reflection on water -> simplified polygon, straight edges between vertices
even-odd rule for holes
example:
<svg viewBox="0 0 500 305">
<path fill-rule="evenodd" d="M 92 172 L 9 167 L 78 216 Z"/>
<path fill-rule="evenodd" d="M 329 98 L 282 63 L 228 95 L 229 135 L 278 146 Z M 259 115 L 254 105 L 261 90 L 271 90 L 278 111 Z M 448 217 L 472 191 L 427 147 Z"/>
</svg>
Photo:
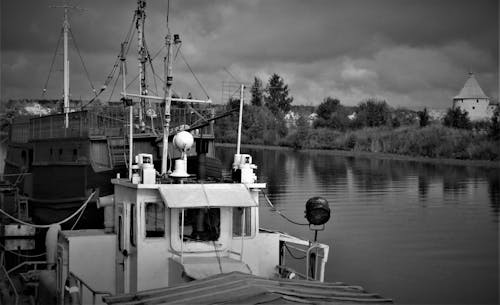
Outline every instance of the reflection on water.
<svg viewBox="0 0 500 305">
<path fill-rule="evenodd" d="M 498 250 L 500 198 L 500 175 L 498 170 L 483 168 L 336 156 L 329 152 L 296 152 L 285 150 L 261 149 L 250 149 L 242 152 L 251 154 L 255 163 L 259 166 L 257 173 L 260 180 L 268 183 L 268 195 L 276 206 L 291 218 L 304 221 L 304 204 L 311 196 L 323 196 L 329 201 L 333 211 L 333 215 L 324 232 L 320 232 L 319 240 L 331 246 L 331 253 L 327 268 L 326 279 L 330 281 L 343 281 L 364 286 L 368 289 L 396 299 L 398 303 L 498 304 Z M 303 227 L 293 226 L 264 207 L 261 211 L 261 226 L 281 230 L 311 239 L 313 234 Z M 235 149 L 218 148 L 217 152 L 226 167 L 230 167 Z"/>
</svg>

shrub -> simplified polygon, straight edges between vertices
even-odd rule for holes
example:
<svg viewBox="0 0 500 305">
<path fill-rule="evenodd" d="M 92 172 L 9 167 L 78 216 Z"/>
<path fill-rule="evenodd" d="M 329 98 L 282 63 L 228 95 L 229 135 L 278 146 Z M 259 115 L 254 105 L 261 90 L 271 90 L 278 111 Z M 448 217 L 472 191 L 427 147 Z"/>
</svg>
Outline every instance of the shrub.
<svg viewBox="0 0 500 305">
<path fill-rule="evenodd" d="M 428 125 L 429 124 L 430 116 L 428 113 L 427 108 L 423 108 L 425 109 L 422 111 L 418 111 L 417 113 L 419 120 L 419 125 L 420 127 L 424 127 Z"/>
<path fill-rule="evenodd" d="M 449 127 L 464 129 L 470 129 L 471 127 L 471 123 L 466 110 L 463 110 L 459 107 L 449 108 L 444 118 L 443 119 L 443 125 Z"/>
</svg>

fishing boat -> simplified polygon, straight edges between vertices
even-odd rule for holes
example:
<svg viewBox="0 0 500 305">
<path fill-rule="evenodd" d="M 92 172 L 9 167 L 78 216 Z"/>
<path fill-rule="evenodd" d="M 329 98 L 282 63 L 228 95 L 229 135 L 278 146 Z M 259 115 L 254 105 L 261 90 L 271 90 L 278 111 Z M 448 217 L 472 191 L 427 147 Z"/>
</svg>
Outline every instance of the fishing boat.
<svg viewBox="0 0 500 305">
<path fill-rule="evenodd" d="M 213 151 L 213 116 L 199 123 L 177 128 L 173 121 L 172 102 L 209 104 L 210 100 L 181 99 L 173 96 L 172 56 L 175 46 L 180 43 L 179 36 L 171 34 L 167 25 L 166 46 L 165 93 L 161 96 L 150 95 L 143 91 L 138 94 L 127 93 L 124 86 L 122 103 L 126 106 L 119 117 L 103 110 L 97 115 L 85 110 L 29 119 L 28 129 L 12 129 L 11 136 L 19 130 L 27 130 L 26 141 L 20 144 L 20 162 L 32 173 L 34 182 L 40 174 L 48 180 L 59 174 L 56 167 L 77 181 L 45 182 L 61 189 L 72 184 L 85 201 L 62 221 L 36 224 L 28 212 L 32 204 L 24 194 L 17 204 L 16 217 L 2 210 L 2 214 L 16 224 L 4 228 L 12 240 L 9 250 L 5 244 L 1 252 L 0 295 L 4 303 L 73 304 L 91 304 L 248 303 L 344 303 L 374 304 L 392 301 L 358 287 L 341 283 L 325 283 L 325 269 L 331 247 L 317 241 L 317 236 L 331 217 L 328 202 L 320 197 L 313 197 L 305 204 L 305 217 L 310 229 L 314 231 L 314 240 L 307 240 L 278 231 L 261 228 L 259 218 L 260 201 L 273 205 L 265 193 L 267 185 L 258 179 L 252 156 L 241 152 L 240 140 L 243 98 L 240 99 L 238 137 L 230 178 L 208 174 L 210 165 L 205 160 Z M 137 131 L 134 125 L 134 105 L 158 103 L 161 124 L 151 124 L 151 133 Z M 45 242 L 41 261 L 21 251 L 31 246 L 18 241 L 42 228 Z M 75 226 L 92 201 L 103 212 L 102 222 L 99 228 L 79 228 Z M 6 254 L 24 257 L 23 262 L 7 267 L 4 259 Z M 121 146 L 123 168 L 117 167 L 113 150 L 115 146 Z M 35 182 L 30 196 L 40 196 L 43 188 Z M 293 253 L 304 255 L 299 263 L 292 261 Z M 138 11 L 145 9 L 145 0 L 138 0 Z M 24 187 L 21 192 L 29 195 L 30 187 Z M 125 62 L 122 44 L 121 63 Z M 138 131 L 144 127 L 138 120 Z M 112 141 L 124 140 L 115 145 Z M 21 189 L 11 184 L 14 190 Z"/>
<path fill-rule="evenodd" d="M 14 198 L 24 198 L 29 203 L 29 216 L 36 224 L 48 224 L 60 221 L 75 212 L 94 190 L 103 197 L 110 194 L 114 191 L 110 179 L 118 174 L 125 176 L 132 170 L 133 156 L 139 152 L 152 154 L 156 160 L 160 160 L 164 121 L 165 117 L 158 115 L 162 110 L 163 104 L 146 97 L 151 90 L 146 77 L 152 58 L 146 47 L 146 38 L 144 33 L 145 11 L 145 1 L 138 1 L 132 22 L 133 29 L 122 43 L 120 52 L 110 74 L 100 91 L 86 104 L 80 105 L 70 102 L 68 38 L 73 35 L 70 29 L 68 11 L 75 7 L 68 5 L 57 6 L 65 10 L 61 31 L 64 45 L 64 102 L 61 113 L 40 116 L 15 118 L 10 127 L 4 178 L 12 184 L 17 191 L 8 202 L 14 202 Z M 193 131 L 195 144 L 189 154 L 191 173 L 202 179 L 221 179 L 221 163 L 215 157 L 213 122 L 217 118 L 228 114 L 216 114 L 214 108 L 207 103 L 200 103 L 196 99 L 191 99 L 181 107 L 173 106 L 181 100 L 175 97 L 171 99 L 169 138 L 171 140 L 175 130 L 182 129 Z M 127 52 L 132 44 L 134 33 L 139 37 L 137 44 L 139 68 L 139 96 L 136 104 L 124 95 L 120 102 L 111 103 L 104 106 L 93 106 L 99 95 L 104 92 L 110 83 L 122 76 L 123 83 L 122 92 L 126 93 L 127 85 L 125 76 Z M 84 212 L 78 223 L 76 228 L 102 228 L 103 215 L 93 199 Z M 172 160 L 179 157 L 175 151 L 170 151 Z M 73 222 L 63 223 L 63 228 L 72 227 Z M 167 161 L 166 167 L 171 168 L 170 160 Z M 181 44 L 177 35 L 176 44 Z"/>
</svg>

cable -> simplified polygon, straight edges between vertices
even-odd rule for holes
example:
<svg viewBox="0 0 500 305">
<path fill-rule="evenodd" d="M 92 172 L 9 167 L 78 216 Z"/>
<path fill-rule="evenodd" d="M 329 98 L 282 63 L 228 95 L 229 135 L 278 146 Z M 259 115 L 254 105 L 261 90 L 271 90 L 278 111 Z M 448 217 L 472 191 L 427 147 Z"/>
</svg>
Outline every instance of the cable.
<svg viewBox="0 0 500 305">
<path fill-rule="evenodd" d="M 98 96 L 102 94 L 107 88 L 109 84 L 113 79 L 115 75 L 115 73 L 120 63 L 121 59 L 121 54 L 119 54 L 115 62 L 111 71 L 108 75 L 105 81 L 103 86 L 100 90 L 99 93 L 86 104 L 81 107 L 83 109 L 85 108 L 96 100 Z M 126 53 L 122 55 L 127 54 L 130 46 L 131 34 L 131 33 L 134 28 L 136 14 L 134 13 L 131 25 L 130 26 L 124 41 L 128 46 Z M 112 96 L 107 100 L 111 100 Z"/>
<path fill-rule="evenodd" d="M 299 225 L 305 226 L 309 226 L 309 224 L 307 223 L 300 223 L 293 220 L 289 218 L 285 215 L 280 212 L 280 211 L 276 209 L 269 199 L 267 195 L 263 192 L 262 192 L 267 202 L 273 210 L 275 212 L 286 220 L 294 224 Z"/>
<path fill-rule="evenodd" d="M 74 46 L 80 59 L 83 68 L 87 78 L 93 91 L 94 95 L 97 95 L 97 92 L 90 78 L 89 72 L 88 71 L 86 67 L 82 57 L 79 49 L 75 38 L 71 29 L 69 29 L 69 32 L 73 41 Z"/>
<path fill-rule="evenodd" d="M 96 193 L 96 191 L 90 194 L 90 195 L 83 205 L 76 211 L 72 214 L 66 218 L 58 222 L 52 224 L 44 225 L 35 225 L 37 224 L 28 223 L 16 218 L 13 216 L 9 214 L 2 209 L 0 209 L 0 213 L 4 214 L 4 215 L 18 223 L 22 224 L 36 228 L 49 228 L 53 225 L 62 224 L 66 222 L 71 219 L 84 209 L 89 202 Z"/>
<path fill-rule="evenodd" d="M 208 93 L 203 86 L 193 71 L 188 63 L 184 57 L 182 53 L 179 48 L 179 53 L 181 56 L 181 57 L 190 71 L 197 82 L 198 84 L 204 92 L 206 94 L 207 98 L 209 98 L 209 94 Z"/>
<path fill-rule="evenodd" d="M 286 243 L 284 243 L 284 245 L 287 251 L 290 255 L 293 258 L 299 260 L 303 259 L 307 257 L 306 255 L 299 257 L 295 256 L 290 249 Z"/>
<path fill-rule="evenodd" d="M 44 256 L 46 255 L 46 252 L 40 254 L 32 255 L 21 254 L 7 249 L 6 248 L 3 244 L 0 243 L 0 247 L 5 251 L 13 254 L 20 257 L 29 258 L 34 258 Z"/>
<path fill-rule="evenodd" d="M 85 208 L 83 209 L 82 210 L 80 214 L 72 226 L 70 230 L 72 231 L 76 226 L 83 214 L 84 214 Z"/>
<path fill-rule="evenodd" d="M 57 54 L 57 50 L 59 49 L 60 42 L 63 35 L 63 30 L 61 27 L 61 32 L 59 36 L 52 60 L 46 82 L 45 83 L 42 94 L 42 98 L 43 98 L 46 92 L 48 84 L 53 67 Z"/>
</svg>

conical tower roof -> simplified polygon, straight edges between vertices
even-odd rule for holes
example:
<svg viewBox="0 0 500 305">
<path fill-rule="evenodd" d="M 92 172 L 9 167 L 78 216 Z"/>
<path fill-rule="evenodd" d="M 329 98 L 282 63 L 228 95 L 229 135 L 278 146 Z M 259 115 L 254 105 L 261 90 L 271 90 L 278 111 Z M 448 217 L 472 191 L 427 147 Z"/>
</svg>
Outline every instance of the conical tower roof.
<svg viewBox="0 0 500 305">
<path fill-rule="evenodd" d="M 453 98 L 455 99 L 485 99 L 489 98 L 487 97 L 479 85 L 473 73 L 469 73 L 469 77 L 466 82 L 464 86 L 461 90 L 458 95 Z"/>
</svg>

